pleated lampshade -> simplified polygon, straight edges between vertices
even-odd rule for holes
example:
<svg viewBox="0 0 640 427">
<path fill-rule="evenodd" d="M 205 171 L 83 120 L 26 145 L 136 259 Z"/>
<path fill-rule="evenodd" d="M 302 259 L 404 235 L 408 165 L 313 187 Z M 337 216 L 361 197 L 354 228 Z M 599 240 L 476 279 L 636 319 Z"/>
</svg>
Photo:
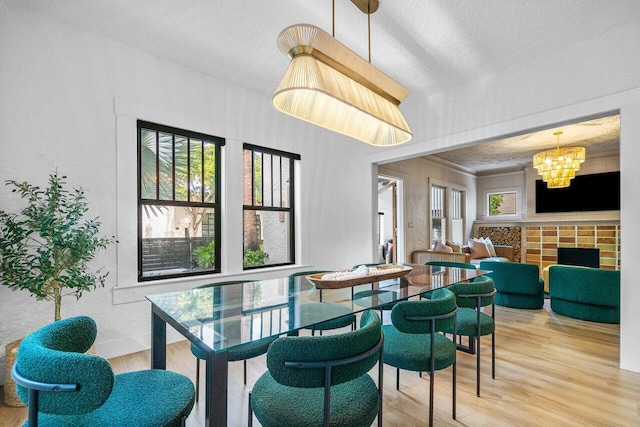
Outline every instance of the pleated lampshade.
<svg viewBox="0 0 640 427">
<path fill-rule="evenodd" d="M 287 28 L 281 32 L 278 41 L 279 49 L 291 58 L 291 62 L 273 97 L 273 105 L 281 112 L 376 146 L 391 146 L 409 141 L 413 136 L 399 108 L 399 104 L 408 94 L 407 90 L 319 28 L 308 24 L 299 24 Z"/>
</svg>

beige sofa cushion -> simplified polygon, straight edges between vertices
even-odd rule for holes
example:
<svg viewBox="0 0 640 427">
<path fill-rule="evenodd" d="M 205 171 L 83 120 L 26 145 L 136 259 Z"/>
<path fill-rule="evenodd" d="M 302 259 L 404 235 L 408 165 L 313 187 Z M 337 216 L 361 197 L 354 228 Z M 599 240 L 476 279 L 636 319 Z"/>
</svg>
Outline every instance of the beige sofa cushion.
<svg viewBox="0 0 640 427">
<path fill-rule="evenodd" d="M 470 255 L 467 253 L 453 253 L 435 252 L 431 250 L 416 250 L 411 253 L 411 263 L 418 264 L 424 264 L 429 261 L 446 261 L 470 264 Z"/>
<path fill-rule="evenodd" d="M 470 251 L 471 259 L 482 259 L 491 257 L 489 250 L 484 240 L 480 241 L 480 239 L 469 239 L 468 242 L 469 249 Z"/>
</svg>

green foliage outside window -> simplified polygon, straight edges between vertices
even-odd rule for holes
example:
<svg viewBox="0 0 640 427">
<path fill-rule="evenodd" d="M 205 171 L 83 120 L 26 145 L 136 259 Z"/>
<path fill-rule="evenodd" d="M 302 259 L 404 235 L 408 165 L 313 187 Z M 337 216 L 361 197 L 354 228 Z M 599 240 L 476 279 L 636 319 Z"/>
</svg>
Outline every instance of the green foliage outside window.
<svg viewBox="0 0 640 427">
<path fill-rule="evenodd" d="M 246 267 L 251 266 L 264 265 L 266 260 L 269 258 L 269 254 L 261 250 L 253 250 L 245 249 L 244 254 L 243 265 Z"/>
<path fill-rule="evenodd" d="M 215 241 L 212 241 L 209 245 L 200 247 L 193 251 L 193 256 L 197 264 L 204 269 L 209 269 L 214 266 L 215 260 Z"/>
<path fill-rule="evenodd" d="M 501 194 L 492 194 L 490 195 L 489 196 L 489 215 L 491 216 L 495 216 L 500 215 L 500 206 L 502 205 L 503 201 L 503 195 Z"/>
</svg>

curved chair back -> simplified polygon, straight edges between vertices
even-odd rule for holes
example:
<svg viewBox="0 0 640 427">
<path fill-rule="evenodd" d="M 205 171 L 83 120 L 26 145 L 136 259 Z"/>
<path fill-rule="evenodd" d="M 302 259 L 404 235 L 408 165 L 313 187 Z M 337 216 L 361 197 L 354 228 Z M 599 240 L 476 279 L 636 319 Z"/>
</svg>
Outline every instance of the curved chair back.
<svg viewBox="0 0 640 427">
<path fill-rule="evenodd" d="M 307 388 L 329 386 L 346 382 L 366 374 L 379 361 L 382 344 L 381 322 L 377 313 L 372 310 L 368 310 L 361 315 L 361 325 L 359 329 L 341 334 L 321 336 L 281 337 L 272 343 L 267 353 L 267 366 L 271 374 L 276 381 L 286 386 Z M 326 382 L 328 372 L 330 381 Z"/>
<path fill-rule="evenodd" d="M 473 270 L 477 270 L 476 269 L 475 265 L 466 263 L 455 262 L 451 261 L 429 261 L 424 264 L 426 265 L 437 266 L 450 267 L 461 268 Z"/>
<path fill-rule="evenodd" d="M 396 304 L 392 310 L 391 315 L 391 319 L 393 324 L 400 332 L 414 334 L 427 334 L 433 332 L 447 331 L 455 328 L 455 315 L 457 311 L 456 297 L 452 292 L 447 289 L 439 289 L 429 293 L 429 299 L 407 301 L 403 301 Z"/>
<path fill-rule="evenodd" d="M 494 280 L 487 276 L 481 276 L 475 278 L 473 282 L 467 283 L 464 282 L 455 284 L 448 287 L 456 296 L 457 303 L 459 307 L 476 309 L 478 306 L 478 295 L 480 299 L 479 307 L 483 307 L 491 305 L 494 303 L 494 296 L 496 292 Z"/>
<path fill-rule="evenodd" d="M 114 374 L 108 361 L 98 356 L 84 353 L 93 343 L 97 334 L 97 327 L 92 318 L 85 316 L 79 316 L 57 321 L 39 329 L 21 341 L 14 369 L 18 395 L 23 402 L 29 405 L 29 398 L 35 400 L 35 409 L 30 405 L 30 411 L 63 415 L 85 414 L 94 410 L 102 405 L 110 395 L 114 384 Z M 72 393 L 62 393 L 49 386 L 58 384 L 76 385 L 71 388 Z M 31 389 L 41 391 L 35 395 L 23 385 L 28 385 Z M 34 383 L 40 383 L 37 388 L 33 388 Z"/>
</svg>

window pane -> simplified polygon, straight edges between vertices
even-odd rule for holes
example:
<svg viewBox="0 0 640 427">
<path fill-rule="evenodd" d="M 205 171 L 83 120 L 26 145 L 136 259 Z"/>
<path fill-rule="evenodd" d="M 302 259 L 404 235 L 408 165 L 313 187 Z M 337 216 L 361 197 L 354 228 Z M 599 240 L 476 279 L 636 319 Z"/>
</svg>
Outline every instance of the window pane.
<svg viewBox="0 0 640 427">
<path fill-rule="evenodd" d="M 445 226 L 445 220 L 437 218 L 432 219 L 432 234 L 431 232 L 432 239 L 432 243 L 439 242 L 437 241 L 444 242 L 445 240 L 446 233 Z"/>
<path fill-rule="evenodd" d="M 266 211 L 252 211 L 246 210 L 244 216 L 244 266 L 271 265 L 292 262 L 290 246 L 290 216 L 289 212 Z"/>
<path fill-rule="evenodd" d="M 274 156 L 273 167 L 273 178 L 274 184 L 272 188 L 272 198 L 274 207 L 285 207 L 285 204 L 283 204 L 281 199 L 282 195 L 282 175 L 281 164 L 284 162 L 288 162 L 288 159 Z"/>
<path fill-rule="evenodd" d="M 188 163 L 188 138 L 177 135 L 175 137 L 175 200 L 180 201 L 187 201 L 188 193 L 188 171 L 187 167 Z"/>
<path fill-rule="evenodd" d="M 264 194 L 263 206 L 274 206 L 272 198 L 272 189 L 274 184 L 272 181 L 272 161 L 278 157 L 272 156 L 268 154 L 263 154 L 263 190 L 264 188 L 263 196 Z"/>
<path fill-rule="evenodd" d="M 245 149 L 244 152 L 243 164 L 244 176 L 244 205 L 252 205 L 253 186 L 253 182 L 252 151 Z"/>
<path fill-rule="evenodd" d="M 432 217 L 444 217 L 445 195 L 445 188 L 434 186 L 432 186 L 431 191 L 431 213 Z"/>
<path fill-rule="evenodd" d="M 209 233 L 203 233 L 204 217 L 210 223 L 215 223 L 215 209 L 198 207 L 178 207 L 162 205 L 142 205 L 142 276 L 147 277 L 190 272 L 215 270 L 215 246 L 213 236 Z"/>
<path fill-rule="evenodd" d="M 290 168 L 292 160 L 287 158 L 282 158 L 280 164 L 281 162 L 281 178 L 279 191 L 281 195 L 281 207 L 291 207 L 289 196 L 291 171 Z"/>
<path fill-rule="evenodd" d="M 142 199 L 156 199 L 156 150 L 156 132 L 144 129 L 141 129 L 140 154 L 141 152 L 141 174 L 140 193 Z"/>
<path fill-rule="evenodd" d="M 202 181 L 202 140 L 190 139 L 189 143 L 190 151 L 190 181 L 189 185 L 190 193 L 190 201 L 198 202 L 202 201 L 203 188 Z"/>
<path fill-rule="evenodd" d="M 254 152 L 253 161 L 254 161 L 253 168 L 254 173 L 253 176 L 253 191 L 254 191 L 252 204 L 255 206 L 262 206 L 263 202 L 262 197 L 262 193 L 263 189 L 262 184 L 262 153 Z"/>
<path fill-rule="evenodd" d="M 159 199 L 164 200 L 173 200 L 173 135 L 164 133 L 159 133 L 159 152 L 161 153 L 159 157 Z"/>
<path fill-rule="evenodd" d="M 216 172 L 215 167 L 216 149 L 216 145 L 209 142 L 205 142 L 204 149 L 204 181 L 204 202 L 213 202 L 216 200 L 215 189 Z"/>
<path fill-rule="evenodd" d="M 507 192 L 503 193 L 493 193 L 488 195 L 489 216 L 516 215 L 516 192 Z"/>
</svg>

